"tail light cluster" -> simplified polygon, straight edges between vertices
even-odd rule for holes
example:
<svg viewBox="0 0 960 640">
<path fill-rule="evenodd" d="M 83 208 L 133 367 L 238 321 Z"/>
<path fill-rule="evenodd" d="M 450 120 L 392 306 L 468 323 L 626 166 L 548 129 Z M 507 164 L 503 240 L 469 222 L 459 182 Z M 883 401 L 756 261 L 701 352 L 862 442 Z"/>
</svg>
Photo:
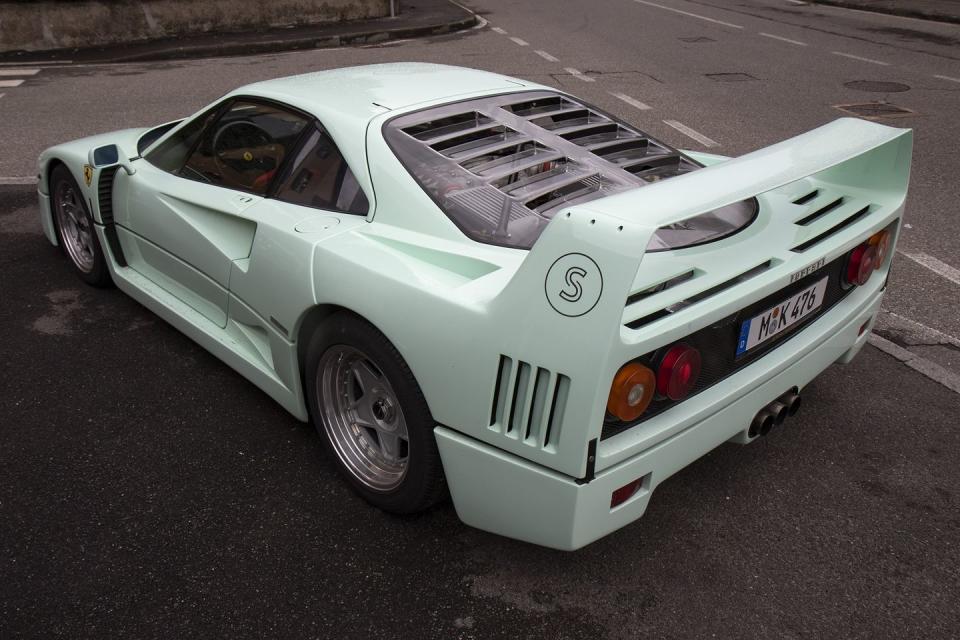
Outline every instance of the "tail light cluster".
<svg viewBox="0 0 960 640">
<path fill-rule="evenodd" d="M 872 236 L 865 242 L 857 246 L 848 254 L 844 278 L 846 286 L 862 286 L 867 282 L 874 271 L 880 269 L 884 263 L 890 246 L 891 237 L 889 230 L 881 230 Z"/>
<path fill-rule="evenodd" d="M 691 346 L 681 343 L 677 343 L 667 348 L 658 359 L 655 369 L 636 362 L 627 363 L 615 375 L 607 403 L 607 411 L 620 420 L 626 422 L 634 421 L 642 415 L 655 397 L 668 398 L 676 402 L 685 398 L 693 391 L 700 373 L 701 359 L 699 351 Z"/>
</svg>

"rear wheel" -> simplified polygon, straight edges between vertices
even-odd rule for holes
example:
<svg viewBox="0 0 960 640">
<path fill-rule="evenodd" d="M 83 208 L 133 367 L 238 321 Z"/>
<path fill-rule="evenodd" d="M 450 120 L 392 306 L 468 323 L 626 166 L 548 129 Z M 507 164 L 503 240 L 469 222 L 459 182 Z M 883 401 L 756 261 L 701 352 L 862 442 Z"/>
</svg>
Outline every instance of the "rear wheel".
<svg viewBox="0 0 960 640">
<path fill-rule="evenodd" d="M 111 281 L 105 257 L 95 232 L 93 220 L 84 200 L 83 193 L 67 168 L 61 164 L 52 171 L 50 179 L 51 202 L 59 244 L 79 276 L 90 285 L 101 287 L 108 286 Z"/>
<path fill-rule="evenodd" d="M 412 513 L 423 510 L 435 503 L 445 493 L 442 469 L 433 431 L 435 425 L 419 387 L 404 360 L 385 336 L 367 322 L 352 314 L 341 313 L 334 316 L 313 335 L 308 348 L 306 362 L 308 402 L 315 425 L 328 444 L 339 469 L 354 489 L 369 502 L 386 511 L 397 513 Z"/>
</svg>

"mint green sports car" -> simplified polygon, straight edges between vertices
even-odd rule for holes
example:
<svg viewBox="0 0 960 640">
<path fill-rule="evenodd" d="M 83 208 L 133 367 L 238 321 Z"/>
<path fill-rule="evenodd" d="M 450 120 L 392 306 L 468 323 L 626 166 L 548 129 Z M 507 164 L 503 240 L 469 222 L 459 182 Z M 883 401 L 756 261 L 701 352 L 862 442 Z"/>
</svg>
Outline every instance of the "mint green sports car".
<svg viewBox="0 0 960 640">
<path fill-rule="evenodd" d="M 348 483 L 369 502 L 395 514 L 421 511 L 449 493 L 461 520 L 478 528 L 557 549 L 575 550 L 641 517 L 657 484 L 723 442 L 751 443 L 798 411 L 801 389 L 830 364 L 849 362 L 864 344 L 881 302 L 908 186 L 912 132 L 848 118 L 735 159 L 677 150 L 578 98 L 548 87 L 481 71 L 429 64 L 389 64 L 333 70 L 243 86 L 183 121 L 85 138 L 47 149 L 39 160 L 40 211 L 45 235 L 62 249 L 81 278 L 94 286 L 114 284 L 242 374 L 299 419 L 315 423 Z"/>
</svg>

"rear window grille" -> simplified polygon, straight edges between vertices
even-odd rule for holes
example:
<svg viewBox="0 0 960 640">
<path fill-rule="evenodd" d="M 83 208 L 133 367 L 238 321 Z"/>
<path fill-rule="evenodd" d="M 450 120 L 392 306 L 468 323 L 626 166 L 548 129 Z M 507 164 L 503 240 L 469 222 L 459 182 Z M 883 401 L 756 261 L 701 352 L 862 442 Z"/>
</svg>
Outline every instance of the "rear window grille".
<svg viewBox="0 0 960 640">
<path fill-rule="evenodd" d="M 627 306 L 661 292 L 688 281 L 694 278 L 697 270 L 691 269 L 690 270 L 668 279 L 664 281 L 628 296 L 626 303 Z"/>
<path fill-rule="evenodd" d="M 401 115 L 385 124 L 384 135 L 389 145 L 433 200 L 468 236 L 478 241 L 529 249 L 549 220 L 562 208 L 636 188 L 699 168 L 699 164 L 641 131 L 566 96 L 547 91 L 528 91 L 461 101 Z M 740 224 L 723 218 L 721 224 Z"/>
<path fill-rule="evenodd" d="M 867 205 L 859 210 L 825 231 L 792 248 L 791 251 L 800 253 L 804 251 L 824 240 L 867 215 L 871 209 L 871 205 Z"/>
<path fill-rule="evenodd" d="M 554 448 L 557 443 L 569 392 L 570 379 L 566 376 L 501 354 L 498 366 L 491 409 L 489 428 L 506 436 L 532 446 L 544 449 Z"/>
</svg>

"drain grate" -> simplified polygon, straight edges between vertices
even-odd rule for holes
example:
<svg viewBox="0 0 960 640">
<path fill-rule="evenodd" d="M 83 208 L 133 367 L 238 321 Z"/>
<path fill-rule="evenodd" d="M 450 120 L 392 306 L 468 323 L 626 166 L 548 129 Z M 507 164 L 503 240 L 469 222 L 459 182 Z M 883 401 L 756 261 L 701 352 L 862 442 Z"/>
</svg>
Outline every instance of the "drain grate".
<svg viewBox="0 0 960 640">
<path fill-rule="evenodd" d="M 893 118 L 916 115 L 916 112 L 887 102 L 869 102 L 862 103 L 838 105 L 834 105 L 835 109 L 866 119 Z"/>
<path fill-rule="evenodd" d="M 877 81 L 858 80 L 844 83 L 845 87 L 857 90 L 869 92 L 890 93 L 909 91 L 911 87 L 905 84 L 893 82 Z"/>
<path fill-rule="evenodd" d="M 713 73 L 711 74 L 705 74 L 706 77 L 712 80 L 720 82 L 741 82 L 757 80 L 757 78 L 745 73 Z"/>
<path fill-rule="evenodd" d="M 716 40 L 708 37 L 704 37 L 683 37 L 677 38 L 684 42 L 692 43 L 696 43 L 715 42 Z"/>
</svg>

